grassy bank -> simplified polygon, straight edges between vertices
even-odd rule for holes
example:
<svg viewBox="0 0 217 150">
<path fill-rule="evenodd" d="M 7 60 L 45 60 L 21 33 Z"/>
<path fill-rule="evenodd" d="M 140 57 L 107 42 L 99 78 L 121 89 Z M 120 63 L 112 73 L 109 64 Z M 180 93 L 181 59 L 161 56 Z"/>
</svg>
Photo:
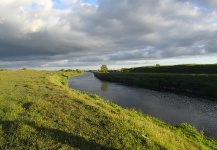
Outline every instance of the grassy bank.
<svg viewBox="0 0 217 150">
<path fill-rule="evenodd" d="M 95 149 L 175 149 L 217 149 L 217 141 L 206 137 L 201 133 L 197 132 L 196 129 L 184 123 L 182 125 L 174 127 L 154 118 L 132 110 L 124 109 L 110 102 L 103 100 L 97 95 L 77 91 L 69 89 L 66 81 L 67 77 L 77 75 L 77 72 L 54 72 L 40 71 L 23 70 L 19 71 L 0 71 L 0 149 Z"/>
<path fill-rule="evenodd" d="M 193 73 L 195 74 L 173 73 L 150 73 L 136 72 L 137 68 L 135 68 L 130 71 L 118 72 L 112 72 L 104 74 L 102 73 L 94 73 L 97 78 L 108 81 L 117 82 L 129 85 L 133 85 L 145 88 L 157 90 L 163 90 L 176 92 L 194 95 L 196 96 L 209 98 L 215 100 L 217 100 L 217 74 L 199 74 Z M 153 68 L 157 68 L 159 67 L 155 67 Z"/>
<path fill-rule="evenodd" d="M 192 94 L 198 96 L 202 96 L 217 99 L 217 78 L 216 80 L 217 74 L 217 64 L 188 64 L 184 65 L 164 66 L 157 65 L 155 66 L 138 67 L 134 68 L 122 69 L 122 71 L 120 72 L 126 73 L 121 75 L 123 79 L 122 79 L 122 83 L 132 84 L 147 88 L 155 89 L 160 90 L 164 89 L 166 90 L 179 92 L 183 93 Z M 118 78 L 117 75 L 112 75 L 116 80 L 117 82 Z M 129 81 L 123 81 L 123 80 L 127 78 L 131 80 Z M 128 73 L 136 73 L 134 74 L 126 74 Z"/>
<path fill-rule="evenodd" d="M 122 69 L 122 71 L 126 72 L 137 73 L 173 73 L 190 74 L 217 74 L 217 64 L 203 64 L 205 65 L 199 64 L 186 64 L 188 65 L 183 65 L 165 66 L 157 66 L 159 65 L 153 66 L 139 67 L 126 69 Z"/>
</svg>

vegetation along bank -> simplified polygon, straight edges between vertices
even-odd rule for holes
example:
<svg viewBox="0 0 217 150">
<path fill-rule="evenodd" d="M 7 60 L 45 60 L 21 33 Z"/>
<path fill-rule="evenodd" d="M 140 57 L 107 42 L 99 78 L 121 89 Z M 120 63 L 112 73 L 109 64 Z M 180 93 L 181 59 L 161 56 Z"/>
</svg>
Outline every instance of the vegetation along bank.
<svg viewBox="0 0 217 150">
<path fill-rule="evenodd" d="M 162 66 L 143 67 L 137 68 L 123 69 L 120 71 L 115 71 L 108 73 L 94 73 L 97 78 L 108 81 L 117 82 L 129 85 L 135 85 L 141 87 L 157 90 L 163 90 L 189 94 L 201 97 L 205 97 L 210 98 L 217 101 L 217 65 L 179 65 L 177 66 Z"/>
<path fill-rule="evenodd" d="M 68 87 L 66 78 L 81 74 L 81 72 L 71 71 L 60 71 L 56 72 L 52 71 L 38 71 L 30 70 L 8 71 L 0 71 L 0 149 L 83 149 L 106 149 L 110 150 L 123 149 L 183 149 L 194 150 L 202 149 L 204 150 L 217 149 L 217 143 L 216 139 L 212 139 L 204 136 L 202 131 L 198 132 L 195 128 L 185 123 L 178 126 L 172 126 L 157 119 L 133 110 L 128 109 L 124 109 L 108 101 L 103 100 L 98 95 L 73 90 Z"/>
</svg>

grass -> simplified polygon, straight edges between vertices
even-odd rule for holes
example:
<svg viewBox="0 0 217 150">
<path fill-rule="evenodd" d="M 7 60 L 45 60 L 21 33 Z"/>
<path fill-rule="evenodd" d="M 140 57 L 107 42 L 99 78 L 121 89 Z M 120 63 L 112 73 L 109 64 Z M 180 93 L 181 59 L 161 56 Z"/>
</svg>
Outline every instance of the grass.
<svg viewBox="0 0 217 150">
<path fill-rule="evenodd" d="M 97 78 L 104 80 L 122 83 L 129 85 L 133 85 L 145 88 L 157 90 L 163 90 L 176 92 L 188 94 L 193 95 L 200 97 L 211 98 L 209 99 L 217 100 L 217 74 L 194 74 L 172 73 L 147 73 L 127 72 L 111 72 L 106 74 L 98 73 L 94 73 Z"/>
<path fill-rule="evenodd" d="M 175 73 L 192 74 L 217 74 L 217 64 L 187 64 L 185 65 L 164 66 L 157 66 L 159 65 L 154 66 L 140 67 L 126 69 L 122 69 L 122 71 L 126 72 L 141 73 Z"/>
<path fill-rule="evenodd" d="M 97 95 L 73 90 L 68 87 L 66 79 L 79 74 L 76 72 L 55 72 L 27 70 L 22 70 L 18 71 L 0 71 L 0 149 L 89 149 L 106 149 L 110 150 L 117 149 L 184 149 L 192 150 L 203 149 L 217 149 L 217 141 L 213 139 L 204 136 L 202 132 L 198 132 L 194 127 L 184 123 L 178 126 L 172 126 L 150 116 L 143 114 L 132 109 L 124 109 L 108 101 L 102 99 Z"/>
</svg>

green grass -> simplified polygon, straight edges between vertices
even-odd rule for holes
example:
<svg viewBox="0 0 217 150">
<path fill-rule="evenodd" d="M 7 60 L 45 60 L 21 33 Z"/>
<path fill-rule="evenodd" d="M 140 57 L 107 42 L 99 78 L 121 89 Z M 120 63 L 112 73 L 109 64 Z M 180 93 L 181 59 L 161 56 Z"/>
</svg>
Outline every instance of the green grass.
<svg viewBox="0 0 217 150">
<path fill-rule="evenodd" d="M 129 85 L 133 85 L 145 88 L 157 90 L 161 90 L 172 91 L 176 92 L 189 94 L 201 97 L 211 98 L 209 99 L 217 100 L 217 74 L 191 74 L 159 73 L 142 73 L 120 72 L 112 72 L 107 74 L 95 73 L 95 76 L 100 79 L 110 81 L 122 83 Z"/>
<path fill-rule="evenodd" d="M 183 65 L 165 66 L 155 66 L 139 67 L 126 69 L 122 69 L 123 72 L 143 73 L 176 73 L 193 74 L 217 74 L 217 64 L 186 64 L 188 65 Z"/>
<path fill-rule="evenodd" d="M 89 149 L 175 149 L 186 149 L 190 150 L 205 149 L 217 149 L 217 141 L 206 137 L 200 133 L 193 127 L 184 123 L 179 126 L 172 126 L 152 117 L 130 109 L 124 109 L 108 101 L 103 100 L 97 95 L 73 90 L 68 87 L 66 79 L 79 74 L 76 72 L 55 72 L 27 70 L 21 70 L 19 71 L 0 71 L 0 149 Z"/>
</svg>

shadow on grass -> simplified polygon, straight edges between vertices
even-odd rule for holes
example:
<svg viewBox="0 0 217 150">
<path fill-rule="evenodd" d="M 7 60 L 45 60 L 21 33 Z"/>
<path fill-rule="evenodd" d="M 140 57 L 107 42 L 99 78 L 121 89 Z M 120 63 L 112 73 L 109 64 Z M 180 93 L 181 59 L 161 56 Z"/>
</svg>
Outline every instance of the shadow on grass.
<svg viewBox="0 0 217 150">
<path fill-rule="evenodd" d="M 113 148 L 105 146 L 98 144 L 93 141 L 88 141 L 82 137 L 56 129 L 51 129 L 37 126 L 34 122 L 25 121 L 19 122 L 21 121 L 4 121 L 0 120 L 0 125 L 2 125 L 2 129 L 5 134 L 12 134 L 15 132 L 16 132 L 20 125 L 25 124 L 30 126 L 34 128 L 39 132 L 44 134 L 48 134 L 52 139 L 60 143 L 68 145 L 74 148 L 77 148 L 83 150 L 93 150 L 91 149 L 98 150 L 115 150 L 115 148 Z"/>
</svg>

